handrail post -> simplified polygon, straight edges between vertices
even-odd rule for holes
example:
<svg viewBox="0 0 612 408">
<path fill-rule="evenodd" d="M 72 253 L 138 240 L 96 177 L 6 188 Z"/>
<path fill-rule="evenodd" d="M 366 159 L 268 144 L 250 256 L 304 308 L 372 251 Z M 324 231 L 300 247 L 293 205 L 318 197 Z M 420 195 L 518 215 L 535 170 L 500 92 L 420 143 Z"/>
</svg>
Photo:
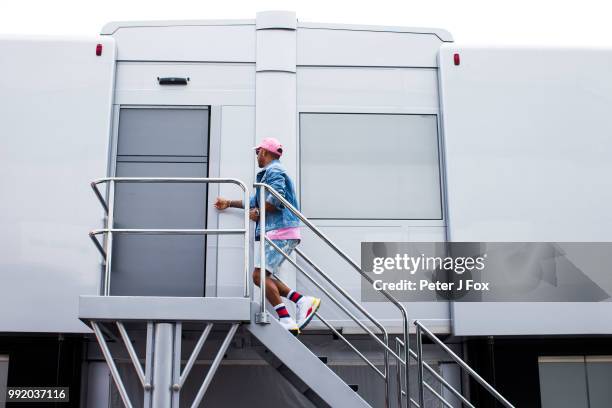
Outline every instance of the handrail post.
<svg viewBox="0 0 612 408">
<path fill-rule="evenodd" d="M 250 242 L 249 229 L 250 225 L 249 210 L 249 194 L 247 189 L 242 185 L 240 186 L 243 188 L 244 218 L 244 243 L 243 241 L 244 249 L 244 286 L 244 297 L 247 298 L 250 296 L 250 290 L 249 267 L 249 250 Z"/>
<path fill-rule="evenodd" d="M 114 180 L 110 180 L 109 190 L 108 213 L 106 224 L 109 231 L 106 240 L 106 247 L 105 272 L 103 286 L 103 296 L 110 296 L 110 286 L 111 270 L 112 258 L 113 236 L 112 229 L 114 229 L 114 221 L 115 193 L 116 185 Z"/>
<path fill-rule="evenodd" d="M 259 247 L 260 255 L 260 265 L 259 284 L 261 296 L 260 302 L 260 311 L 255 316 L 256 323 L 261 324 L 268 324 L 269 322 L 266 309 L 266 276 L 265 239 L 265 217 L 266 213 L 265 202 L 265 186 L 259 186 L 259 229 L 260 249 Z"/>
<path fill-rule="evenodd" d="M 403 319 L 404 353 L 404 359 L 406 366 L 405 372 L 406 394 L 406 407 L 409 408 L 411 407 L 410 386 L 410 354 L 409 331 L 409 321 L 406 310 L 402 307 L 400 310 L 402 314 Z"/>
<path fill-rule="evenodd" d="M 385 376 L 384 381 L 385 379 L 385 407 L 388 408 L 390 407 L 390 373 L 389 354 L 388 350 L 384 348 L 384 358 Z M 389 341 L 388 334 L 384 332 L 384 341 L 388 349 L 389 345 Z M 397 407 L 400 408 L 402 407 Z"/>
<path fill-rule="evenodd" d="M 417 361 L 418 365 L 417 374 L 418 394 L 419 406 L 424 408 L 424 394 L 423 361 L 422 334 L 420 325 L 416 325 L 416 330 L 417 352 Z"/>
<path fill-rule="evenodd" d="M 397 388 L 398 408 L 402 408 L 402 402 L 403 400 L 402 395 L 403 389 L 402 384 L 401 363 L 399 359 L 396 359 L 396 376 Z M 396 353 L 399 357 L 401 353 L 401 346 L 396 336 Z"/>
<path fill-rule="evenodd" d="M 420 328 L 425 335 L 436 344 L 440 346 L 446 353 L 476 381 L 482 385 L 495 399 L 505 407 L 510 408 L 514 408 L 514 406 L 495 389 L 464 361 L 426 327 L 420 321 L 414 321 L 415 325 Z"/>
</svg>

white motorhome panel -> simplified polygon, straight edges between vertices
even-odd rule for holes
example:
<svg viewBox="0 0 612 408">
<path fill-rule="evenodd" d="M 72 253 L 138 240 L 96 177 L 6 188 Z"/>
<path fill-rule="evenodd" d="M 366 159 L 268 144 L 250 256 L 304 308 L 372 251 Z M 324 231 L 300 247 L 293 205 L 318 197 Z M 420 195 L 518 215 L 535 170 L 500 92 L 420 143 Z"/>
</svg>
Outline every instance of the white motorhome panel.
<svg viewBox="0 0 612 408">
<path fill-rule="evenodd" d="M 134 104 L 147 105 L 152 104 L 175 105 L 200 105 L 204 102 L 208 105 L 255 105 L 255 64 L 229 63 L 220 64 L 214 63 L 141 62 L 118 62 L 117 69 L 115 91 L 115 105 Z M 157 77 L 178 77 L 189 78 L 188 85 L 160 85 Z"/>
<path fill-rule="evenodd" d="M 351 41 L 373 40 L 396 36 L 396 40 L 379 45 L 387 51 L 363 49 L 364 54 L 374 55 L 379 66 L 350 66 L 364 63 L 348 53 L 326 61 L 323 66 L 297 66 L 297 105 L 299 121 L 297 178 L 301 205 L 307 217 L 316 217 L 315 223 L 325 231 L 339 247 L 355 259 L 359 259 L 360 241 L 443 241 L 446 233 L 440 175 L 441 157 L 438 144 L 439 109 L 437 69 L 428 67 L 397 67 L 398 59 L 405 50 L 415 58 L 421 58 L 433 49 L 407 45 L 412 40 L 417 43 L 426 37 L 437 38 L 436 51 L 441 41 L 436 36 L 422 33 L 395 32 L 383 27 L 369 32 L 358 26 L 351 32 L 348 27 L 324 27 L 309 25 L 306 30 L 322 31 L 347 30 L 351 35 L 340 34 L 336 37 L 346 41 L 347 50 L 358 46 Z M 352 268 L 304 228 L 302 247 L 307 254 L 357 299 L 361 297 L 359 277 Z M 450 309 L 447 302 L 406 304 L 412 315 L 447 323 Z M 400 315 L 394 307 L 381 302 L 368 302 L 366 308 L 396 331 L 401 327 Z M 381 156 L 391 155 L 393 163 L 379 162 L 392 176 L 385 178 L 382 185 L 366 172 L 372 162 L 371 155 Z M 354 330 L 356 325 L 327 301 L 323 313 L 346 330 Z M 345 191 L 340 201 L 336 189 L 321 187 L 321 179 L 328 172 Z M 305 293 L 317 293 L 306 278 L 297 273 L 297 288 Z M 411 205 L 394 206 L 394 200 L 404 200 L 407 190 Z M 442 323 L 433 327 L 435 331 L 448 332 L 448 324 Z M 329 48 L 321 46 L 317 54 L 311 49 L 313 57 L 327 53 Z M 298 64 L 302 56 L 298 27 Z M 380 144 L 372 148 L 372 140 Z M 370 196 L 380 199 L 367 201 Z"/>
<path fill-rule="evenodd" d="M 436 55 L 442 40 L 436 35 L 432 33 L 423 33 L 340 29 L 336 28 L 332 29 L 299 27 L 297 35 L 297 65 L 331 66 L 404 67 L 437 67 Z"/>
<path fill-rule="evenodd" d="M 407 221 L 389 220 L 354 221 L 336 220 L 316 220 L 317 226 L 340 248 L 355 261 L 359 262 L 360 258 L 361 242 L 376 241 L 388 241 L 439 242 L 445 239 L 445 226 L 431 226 L 424 224 L 419 227 L 405 225 Z M 313 232 L 303 229 L 303 241 L 299 248 L 312 259 L 344 289 L 357 300 L 361 300 L 361 285 L 365 284 L 358 273 L 341 258 L 328 246 L 315 238 Z M 430 329 L 436 332 L 448 333 L 449 306 L 447 302 L 408 302 L 404 303 L 412 319 L 416 317 L 428 321 Z M 362 304 L 371 314 L 384 323 L 388 330 L 395 333 L 401 332 L 401 316 L 397 307 L 387 302 L 362 302 Z M 341 311 L 330 301 L 322 302 L 321 314 L 348 332 L 352 331 L 361 332 L 354 322 L 348 319 L 345 313 Z M 313 284 L 302 274 L 297 275 L 297 289 L 304 293 L 317 293 Z M 308 327 L 325 329 L 324 323 L 313 321 Z M 298 263 L 308 269 L 306 263 L 298 257 Z"/>
<path fill-rule="evenodd" d="M 225 106 L 221 108 L 220 130 L 218 156 L 218 169 L 211 168 L 211 176 L 227 177 L 236 178 L 243 181 L 252 191 L 252 185 L 255 180 L 255 161 L 252 147 L 255 143 L 255 108 L 251 106 Z M 221 235 L 216 238 L 217 252 L 216 277 L 214 282 L 217 296 L 241 296 L 243 292 L 244 279 L 243 270 L 243 237 L 236 235 Z M 222 213 L 212 209 L 208 218 L 211 225 L 217 222 L 218 227 L 223 229 L 236 228 L 244 228 L 243 211 L 226 211 Z M 242 199 L 241 192 L 238 187 L 230 185 L 211 186 L 211 198 L 214 194 L 233 199 Z M 251 236 L 255 225 L 251 223 Z M 211 138 L 216 137 L 213 131 Z M 209 250 L 210 255 L 215 250 Z M 251 258 L 253 252 L 251 247 Z"/>
<path fill-rule="evenodd" d="M 611 240 L 612 214 L 609 210 L 612 194 L 610 178 L 612 171 L 612 122 L 609 115 L 612 110 L 612 50 L 574 49 L 456 47 L 444 45 L 440 53 L 440 76 L 446 169 L 448 224 L 449 240 L 456 241 L 606 241 Z M 612 315 L 612 304 L 560 304 L 458 303 L 453 306 L 455 335 L 610 333 L 610 320 L 602 318 L 602 308 Z"/>
<path fill-rule="evenodd" d="M 108 147 L 115 61 L 115 41 L 107 36 L 78 39 L 54 37 L 5 37 L 0 40 L 0 86 L 2 97 L 0 133 L 3 137 L 0 157 L 3 167 L 0 183 L 4 198 L 0 202 L 0 273 L 2 280 L 0 287 L 0 309 L 3 317 L 0 321 L 0 332 L 85 332 L 90 330 L 77 319 L 79 294 L 98 294 L 101 256 L 89 240 L 88 231 L 101 226 L 103 211 L 90 188 L 91 181 L 107 174 Z M 101 56 L 96 55 L 97 43 L 102 45 Z"/>
<path fill-rule="evenodd" d="M 255 62 L 255 23 L 239 22 L 234 25 L 218 25 L 202 21 L 201 25 L 179 25 L 175 22 L 168 25 L 150 26 L 126 25 L 118 27 L 112 34 L 120 46 L 118 50 L 118 60 L 125 61 L 172 61 L 195 62 Z"/>
<path fill-rule="evenodd" d="M 298 104 L 300 111 L 318 111 L 325 109 L 337 111 L 349 108 L 366 110 L 371 109 L 377 109 L 386 111 L 411 112 L 437 112 L 439 105 L 437 84 L 438 80 L 436 69 L 422 68 L 326 67 L 299 67 L 297 71 L 297 90 Z"/>
</svg>

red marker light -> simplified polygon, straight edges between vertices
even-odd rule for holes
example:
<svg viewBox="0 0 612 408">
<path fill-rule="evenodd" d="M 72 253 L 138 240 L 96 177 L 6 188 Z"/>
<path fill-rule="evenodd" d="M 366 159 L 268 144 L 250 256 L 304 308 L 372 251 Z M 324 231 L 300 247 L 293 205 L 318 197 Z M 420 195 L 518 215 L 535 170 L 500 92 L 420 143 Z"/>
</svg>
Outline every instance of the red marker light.
<svg viewBox="0 0 612 408">
<path fill-rule="evenodd" d="M 460 55 L 457 53 L 455 53 L 453 57 L 454 59 L 454 65 L 456 66 L 460 65 Z"/>
<path fill-rule="evenodd" d="M 101 56 L 102 52 L 102 44 L 97 44 L 96 47 L 96 56 Z"/>
</svg>

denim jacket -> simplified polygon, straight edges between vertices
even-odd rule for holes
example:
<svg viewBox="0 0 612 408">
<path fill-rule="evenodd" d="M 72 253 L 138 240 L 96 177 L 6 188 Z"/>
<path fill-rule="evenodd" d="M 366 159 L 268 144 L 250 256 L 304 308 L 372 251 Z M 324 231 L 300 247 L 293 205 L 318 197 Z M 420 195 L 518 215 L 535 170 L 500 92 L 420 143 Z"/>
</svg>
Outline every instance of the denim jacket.
<svg viewBox="0 0 612 408">
<path fill-rule="evenodd" d="M 259 171 L 256 176 L 256 182 L 268 184 L 287 200 L 289 203 L 299 210 L 299 205 L 297 201 L 294 184 L 279 160 L 275 159 Z M 265 225 L 266 231 L 289 227 L 297 227 L 301 225 L 299 219 L 276 198 L 271 193 L 267 192 L 265 201 L 276 207 L 277 211 L 266 211 L 265 218 Z M 251 194 L 249 208 L 259 207 L 259 199 L 260 189 L 256 188 L 254 196 Z M 255 240 L 259 240 L 259 223 L 256 223 L 255 236 Z"/>
</svg>

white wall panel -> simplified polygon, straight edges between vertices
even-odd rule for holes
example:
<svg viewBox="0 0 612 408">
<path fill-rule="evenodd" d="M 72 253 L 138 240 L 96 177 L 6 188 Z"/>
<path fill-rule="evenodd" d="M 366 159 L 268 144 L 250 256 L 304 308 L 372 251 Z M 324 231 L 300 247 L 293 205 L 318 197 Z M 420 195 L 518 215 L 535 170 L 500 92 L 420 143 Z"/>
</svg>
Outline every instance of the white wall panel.
<svg viewBox="0 0 612 408">
<path fill-rule="evenodd" d="M 295 138 L 297 124 L 296 113 L 296 76 L 294 73 L 282 72 L 273 72 L 266 71 L 257 73 L 256 85 L 257 121 L 257 129 L 256 131 L 258 140 L 268 137 L 274 137 L 280 140 L 283 145 L 291 143 Z"/>
<path fill-rule="evenodd" d="M 315 223 L 346 253 L 359 264 L 361 241 L 387 241 L 440 242 L 445 240 L 445 226 L 416 226 L 404 221 L 371 221 L 367 222 L 319 220 Z M 358 272 L 309 231 L 305 231 L 300 249 L 355 299 L 361 300 L 361 290 L 362 280 Z M 405 302 L 410 319 L 433 319 L 428 327 L 437 332 L 448 332 L 449 328 L 447 319 L 449 310 L 448 302 Z M 392 332 L 401 332 L 402 322 L 399 310 L 389 302 L 366 302 L 362 305 Z M 320 312 L 324 317 L 349 332 L 358 327 L 351 319 L 324 296 Z M 298 272 L 298 290 L 304 293 L 319 293 L 317 288 Z M 324 328 L 322 323 L 315 321 L 309 325 L 309 329 Z M 305 262 L 300 260 L 299 264 L 304 266 L 309 273 L 315 274 Z M 337 292 L 328 285 L 324 285 L 337 297 Z M 354 310 L 355 316 L 362 316 L 360 312 Z M 409 328 L 413 331 L 414 325 Z"/>
<path fill-rule="evenodd" d="M 439 106 L 438 98 L 437 69 L 407 68 L 333 67 L 298 67 L 298 104 L 301 110 L 315 110 L 319 108 L 340 109 L 348 107 L 354 107 L 382 109 L 402 109 L 413 112 L 428 111 L 437 111 Z"/>
<path fill-rule="evenodd" d="M 295 72 L 296 68 L 296 39 L 295 30 L 285 29 L 272 29 L 268 28 L 257 31 L 257 60 L 256 67 L 257 71 L 278 71 Z"/>
<path fill-rule="evenodd" d="M 0 202 L 0 311 L 0 331 L 29 332 L 86 332 L 90 330 L 77 319 L 79 294 L 98 294 L 101 268 L 100 255 L 88 238 L 88 231 L 101 227 L 103 212 L 90 187 L 90 181 L 107 175 L 107 167 L 114 71 L 115 44 L 113 38 L 26 38 L 9 37 L 0 39 L 0 85 L 2 100 L 0 131 L 2 136 L 0 186 L 3 193 Z M 95 52 L 97 43 L 103 44 L 102 56 L 96 56 Z"/>
<path fill-rule="evenodd" d="M 254 178 L 255 155 L 252 148 L 255 144 L 255 116 L 254 107 L 238 106 L 223 106 L 221 113 L 221 133 L 219 177 L 237 178 L 243 181 L 251 191 Z M 243 262 L 243 235 L 220 235 L 218 239 L 217 272 L 217 296 L 241 296 L 244 285 Z M 234 228 L 243 228 L 244 223 L 242 210 L 234 209 L 229 209 L 222 212 L 215 211 L 219 227 L 223 229 Z M 219 194 L 225 198 L 238 199 L 242 198 L 241 191 L 237 186 L 222 184 L 219 188 Z M 215 197 L 210 197 L 210 203 L 214 202 Z M 255 224 L 251 223 L 252 230 Z"/>
<path fill-rule="evenodd" d="M 255 65 L 230 63 L 223 64 L 211 63 L 136 62 L 118 62 L 117 67 L 117 75 L 115 97 L 115 104 L 136 104 L 147 105 L 154 104 L 177 105 L 253 105 L 255 100 Z M 159 85 L 157 77 L 189 77 L 188 85 Z"/>
<path fill-rule="evenodd" d="M 174 25 L 144 26 L 122 26 L 115 30 L 112 35 L 120 45 L 118 49 L 118 60 L 125 61 L 173 61 L 208 62 L 255 62 L 255 29 L 254 24 L 240 23 L 232 25 L 182 25 L 175 22 Z"/>
<path fill-rule="evenodd" d="M 435 115 L 439 114 L 437 64 L 435 56 L 440 43 L 438 37 L 425 34 L 372 31 L 324 29 L 298 30 L 298 66 L 297 97 L 299 114 L 325 113 L 374 114 L 416 114 Z M 316 220 L 339 246 L 359 262 L 361 241 L 443 241 L 445 237 L 445 220 L 385 220 L 377 219 L 345 220 Z M 302 248 L 355 297 L 360 298 L 360 280 L 352 269 L 310 233 L 305 230 Z M 449 307 L 447 302 L 416 302 L 407 304 L 410 318 L 430 319 L 430 326 L 437 332 L 448 332 Z M 368 310 L 394 330 L 400 330 L 401 324 L 399 312 L 391 304 L 370 302 L 365 304 Z M 364 204 L 364 198 L 372 193 L 371 182 L 358 186 L 352 185 L 346 202 L 350 203 L 343 214 L 354 214 L 361 205 L 372 205 L 371 200 Z M 323 307 L 323 315 L 349 331 L 356 326 L 327 300 Z M 324 203 L 335 198 L 312 186 L 308 190 L 309 197 L 301 196 L 302 203 L 317 201 Z M 371 170 L 374 177 L 385 177 L 384 166 L 372 166 L 371 160 L 363 159 L 362 171 Z M 316 291 L 304 277 L 298 274 L 298 288 L 307 292 Z M 310 166 L 300 151 L 300 183 L 306 182 L 307 176 L 304 172 L 304 166 Z M 324 143 L 318 143 L 313 147 L 320 149 L 323 158 L 327 146 L 335 141 L 331 133 Z M 338 172 L 330 171 L 329 180 L 339 177 L 338 184 L 346 181 Z M 411 188 L 400 181 L 392 188 L 399 189 Z M 304 146 L 306 134 L 299 133 L 300 145 Z M 386 203 L 390 195 L 380 196 L 380 203 Z M 336 155 L 336 162 L 345 161 L 347 157 Z M 408 147 L 404 153 L 408 159 L 411 153 Z M 407 170 L 396 170 L 393 175 Z M 435 137 L 436 129 L 429 132 Z M 373 137 L 372 144 L 380 139 Z M 401 157 L 402 151 L 394 151 Z M 378 150 L 373 146 L 373 155 Z M 314 191 L 321 191 L 313 197 Z M 380 195 L 380 191 L 371 196 Z"/>
<path fill-rule="evenodd" d="M 609 114 L 612 109 L 612 80 L 609 73 L 612 62 L 612 50 L 521 48 L 490 48 L 445 46 L 440 53 L 442 99 L 446 155 L 447 198 L 450 240 L 457 241 L 608 241 L 612 238 L 611 188 L 612 122 Z M 611 333 L 612 302 L 600 303 L 486 303 L 458 303 L 454 305 L 454 332 L 461 335 L 528 334 L 582 334 Z M 454 66 L 454 53 L 460 53 L 460 66 Z"/>
<path fill-rule="evenodd" d="M 437 67 L 437 51 L 442 42 L 435 34 L 360 30 L 299 28 L 297 37 L 298 45 L 298 65 L 344 66 L 415 67 Z"/>
</svg>

